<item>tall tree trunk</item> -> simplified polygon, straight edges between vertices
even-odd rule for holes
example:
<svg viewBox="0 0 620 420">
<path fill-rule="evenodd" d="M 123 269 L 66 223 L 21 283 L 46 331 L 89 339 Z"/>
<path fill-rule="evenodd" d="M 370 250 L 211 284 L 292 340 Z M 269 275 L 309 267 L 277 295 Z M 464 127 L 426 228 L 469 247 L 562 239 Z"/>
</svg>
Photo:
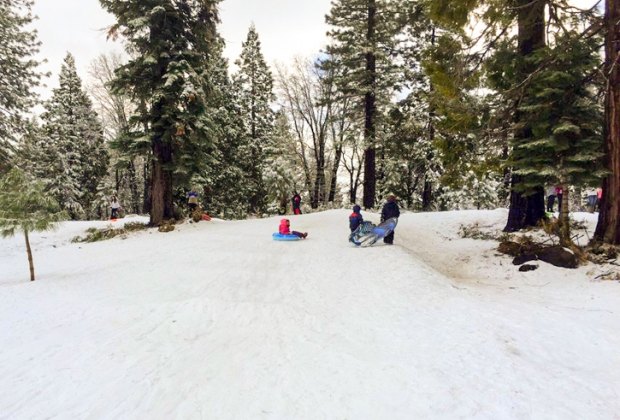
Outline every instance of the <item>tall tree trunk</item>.
<svg viewBox="0 0 620 420">
<path fill-rule="evenodd" d="M 134 213 L 139 213 L 139 209 L 140 203 L 138 190 L 137 179 L 137 173 L 135 163 L 135 159 L 130 159 L 128 167 L 128 186 L 130 191 L 131 201 L 131 211 Z"/>
<path fill-rule="evenodd" d="M 595 233 L 595 239 L 606 243 L 620 245 L 620 67 L 620 0 L 606 0 L 605 20 L 607 29 L 605 45 L 606 56 L 605 67 L 608 80 L 605 104 L 605 156 L 609 174 L 603 182 L 603 194 L 600 207 L 599 219 Z"/>
<path fill-rule="evenodd" d="M 560 235 L 559 233 L 560 245 L 566 247 L 570 247 L 573 245 L 572 243 L 570 231 L 569 206 L 569 191 L 568 186 L 563 182 L 562 187 L 563 192 L 561 200 L 561 211 L 559 215 L 559 221 Z"/>
<path fill-rule="evenodd" d="M 427 156 L 427 163 L 425 164 L 424 175 L 424 182 L 422 198 L 422 211 L 428 211 L 431 209 L 432 199 L 432 184 L 429 180 L 428 172 L 431 168 L 431 164 L 433 157 L 433 150 L 431 149 Z M 429 144 L 433 147 L 435 136 L 435 128 L 434 124 L 435 114 L 435 109 L 431 100 L 428 115 L 428 128 Z M 435 46 L 435 27 L 433 26 L 431 30 L 431 45 Z M 429 90 L 430 97 L 432 97 L 434 92 L 434 86 L 430 81 Z"/>
<path fill-rule="evenodd" d="M 154 226 L 160 225 L 164 220 L 174 218 L 172 187 L 172 179 L 171 174 L 167 167 L 172 159 L 172 154 L 170 145 L 166 144 L 160 140 L 154 142 L 153 153 L 153 170 L 151 176 L 151 201 L 150 224 Z"/>
<path fill-rule="evenodd" d="M 33 281 L 35 280 L 35 276 L 33 260 L 32 252 L 30 243 L 29 238 L 29 234 L 27 230 L 24 230 L 25 240 L 26 244 L 27 254 L 29 265 L 30 276 L 30 280 Z"/>
<path fill-rule="evenodd" d="M 147 156 L 143 164 L 143 189 L 144 191 L 142 207 L 142 213 L 146 214 L 150 213 L 152 198 L 151 200 L 152 192 L 150 186 L 151 186 L 152 172 L 152 156 Z"/>
<path fill-rule="evenodd" d="M 365 96 L 365 119 L 364 136 L 366 147 L 364 154 L 365 155 L 364 166 L 364 191 L 363 204 L 366 209 L 374 207 L 376 199 L 376 178 L 375 155 L 376 157 L 375 144 L 376 135 L 375 128 L 376 104 L 375 90 L 376 92 L 376 56 L 372 48 L 375 44 L 376 8 L 376 4 L 375 0 L 368 0 L 368 9 L 367 42 L 370 47 L 365 56 L 366 64 L 366 74 L 367 78 L 365 87 L 366 91 Z"/>
<path fill-rule="evenodd" d="M 342 156 L 342 142 L 336 148 L 333 166 L 331 172 L 330 186 L 329 193 L 328 202 L 333 203 L 335 199 L 335 196 L 337 188 L 337 180 L 340 163 Z"/>
<path fill-rule="evenodd" d="M 527 56 L 545 45 L 545 12 L 546 0 L 518 0 L 517 4 L 518 10 L 518 39 L 520 56 Z M 510 204 L 508 219 L 504 231 L 513 232 L 528 226 L 535 226 L 544 216 L 545 211 L 544 202 L 544 190 L 542 186 L 536 189 L 534 193 L 524 197 L 518 186 L 524 181 L 521 176 L 513 174 L 511 183 Z M 532 137 L 531 127 L 523 127 L 515 132 L 515 139 L 525 141 Z M 521 79 L 525 79 L 535 69 L 526 65 L 521 71 Z M 520 111 L 515 111 L 515 123 L 518 124 L 521 120 Z M 528 94 L 526 85 L 524 96 Z"/>
</svg>

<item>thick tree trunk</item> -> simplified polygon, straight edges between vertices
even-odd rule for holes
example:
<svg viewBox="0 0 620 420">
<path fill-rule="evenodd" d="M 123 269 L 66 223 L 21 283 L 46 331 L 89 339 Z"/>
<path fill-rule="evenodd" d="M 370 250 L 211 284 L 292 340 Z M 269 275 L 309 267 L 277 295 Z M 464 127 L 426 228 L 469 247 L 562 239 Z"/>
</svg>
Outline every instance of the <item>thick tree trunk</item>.
<svg viewBox="0 0 620 420">
<path fill-rule="evenodd" d="M 33 260 L 32 252 L 30 243 L 29 239 L 29 235 L 27 230 L 24 230 L 27 254 L 29 265 L 30 276 L 30 280 L 33 281 L 35 280 L 35 276 Z"/>
<path fill-rule="evenodd" d="M 428 179 L 428 173 L 431 168 L 431 163 L 434 158 L 432 148 L 427 155 L 427 162 L 425 166 L 423 191 L 422 198 L 422 211 L 430 211 L 433 197 L 432 188 L 432 184 Z M 428 116 L 428 128 L 429 144 L 433 146 L 435 139 L 435 128 L 434 124 L 435 116 L 435 108 L 431 101 Z M 435 27 L 433 27 L 431 33 L 431 45 L 435 46 Z M 429 88 L 430 95 L 432 96 L 434 91 L 434 87 L 431 81 Z"/>
<path fill-rule="evenodd" d="M 620 245 L 620 0 L 606 0 L 606 11 L 605 18 L 607 29 L 605 45 L 606 56 L 605 67 L 608 80 L 605 104 L 605 145 L 606 161 L 609 174 L 603 183 L 603 194 L 601 202 L 598 224 L 595 233 L 595 239 L 606 243 Z"/>
<path fill-rule="evenodd" d="M 150 157 L 146 158 L 143 164 L 143 187 L 144 191 L 142 207 L 142 213 L 146 214 L 150 213 L 151 205 L 152 200 L 151 199 L 152 194 L 150 186 L 151 186 L 152 172 L 151 166 L 152 164 L 152 157 L 148 156 Z"/>
<path fill-rule="evenodd" d="M 172 154 L 170 146 L 160 141 L 155 141 L 153 149 L 153 170 L 151 176 L 151 201 L 150 224 L 153 226 L 159 226 L 164 220 L 174 218 L 172 187 L 172 178 L 167 166 L 172 161 Z"/>
<path fill-rule="evenodd" d="M 561 211 L 559 215 L 559 224 L 560 230 L 559 235 L 560 245 L 566 247 L 570 247 L 573 245 L 572 243 L 570 231 L 569 206 L 569 192 L 568 185 L 562 183 L 562 188 L 563 192 L 561 200 Z"/>
<path fill-rule="evenodd" d="M 376 131 L 375 133 L 376 99 L 375 95 L 376 87 L 376 57 L 374 52 L 371 48 L 365 55 L 367 80 L 364 109 L 365 109 L 365 119 L 364 136 L 366 147 L 364 154 L 365 158 L 364 163 L 364 189 L 363 206 L 367 209 L 374 207 L 376 199 L 376 175 L 375 158 L 376 154 L 375 147 Z M 368 0 L 368 12 L 367 41 L 369 46 L 374 46 L 375 42 L 376 8 L 375 0 Z"/>
<path fill-rule="evenodd" d="M 138 184 L 137 173 L 134 159 L 129 160 L 128 173 L 128 181 L 131 198 L 131 211 L 134 213 L 139 213 L 140 201 L 139 193 L 138 188 Z"/>
<path fill-rule="evenodd" d="M 527 56 L 545 45 L 545 0 L 518 0 L 518 35 L 519 51 L 522 56 Z M 544 216 L 544 190 L 542 186 L 537 188 L 535 194 L 524 197 L 519 189 L 522 180 L 521 176 L 513 174 L 511 183 L 510 204 L 508 219 L 504 232 L 514 232 L 528 226 L 535 226 Z M 532 136 L 531 127 L 523 127 L 514 133 L 517 140 L 526 140 Z M 526 65 L 521 71 L 521 78 L 525 79 L 535 69 Z M 515 114 L 515 123 L 517 124 L 522 120 L 518 110 Z M 527 86 L 524 95 L 528 95 Z"/>
<path fill-rule="evenodd" d="M 422 197 L 422 210 L 424 211 L 428 211 L 431 209 L 432 199 L 432 183 L 426 180 L 425 179 Z"/>
<path fill-rule="evenodd" d="M 333 166 L 331 172 L 330 186 L 329 193 L 328 202 L 333 203 L 335 199 L 335 196 L 337 188 L 337 180 L 340 163 L 342 156 L 342 143 L 336 147 Z"/>
</svg>

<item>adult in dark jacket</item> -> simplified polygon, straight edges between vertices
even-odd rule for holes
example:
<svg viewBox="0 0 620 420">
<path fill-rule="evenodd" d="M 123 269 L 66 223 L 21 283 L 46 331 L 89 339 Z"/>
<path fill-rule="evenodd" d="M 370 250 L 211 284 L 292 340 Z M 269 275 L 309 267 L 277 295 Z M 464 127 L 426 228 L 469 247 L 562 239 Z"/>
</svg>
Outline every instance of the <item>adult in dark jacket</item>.
<svg viewBox="0 0 620 420">
<path fill-rule="evenodd" d="M 353 209 L 353 213 L 349 216 L 350 228 L 351 232 L 355 231 L 362 222 L 363 222 L 363 218 L 361 214 L 361 207 L 358 205 L 354 205 Z"/>
<path fill-rule="evenodd" d="M 301 196 L 295 191 L 293 196 L 291 200 L 292 202 L 293 212 L 296 216 L 301 214 L 301 208 L 300 210 L 301 202 Z"/>
<path fill-rule="evenodd" d="M 397 218 L 400 216 L 400 212 L 395 195 L 391 194 L 387 196 L 387 201 L 383 206 L 381 214 L 381 223 L 391 218 Z M 389 244 L 393 244 L 394 238 L 394 232 L 392 232 L 383 239 L 384 243 Z"/>
</svg>

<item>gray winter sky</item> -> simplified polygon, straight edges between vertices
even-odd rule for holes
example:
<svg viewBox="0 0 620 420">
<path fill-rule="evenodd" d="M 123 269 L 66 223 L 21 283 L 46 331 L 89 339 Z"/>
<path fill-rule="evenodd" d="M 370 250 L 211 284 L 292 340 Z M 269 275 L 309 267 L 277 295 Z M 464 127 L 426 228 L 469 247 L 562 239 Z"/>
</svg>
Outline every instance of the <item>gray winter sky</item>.
<svg viewBox="0 0 620 420">
<path fill-rule="evenodd" d="M 276 61 L 287 63 L 295 56 L 311 56 L 317 54 L 324 44 L 327 27 L 324 22 L 324 15 L 329 12 L 330 0 L 225 0 L 220 3 L 221 23 L 219 29 L 227 44 L 225 53 L 232 64 L 238 55 L 251 23 L 255 24 L 261 40 L 264 54 L 268 62 L 272 64 Z M 45 98 L 57 84 L 57 75 L 67 50 L 74 55 L 80 76 L 86 82 L 90 64 L 96 57 L 105 52 L 122 50 L 121 45 L 106 40 L 105 28 L 114 23 L 114 18 L 101 8 L 98 0 L 35 0 L 33 11 L 39 18 L 35 25 L 42 43 L 40 55 L 49 61 L 44 66 L 45 71 L 51 72 L 52 76 L 47 81 L 48 88 L 42 90 L 42 94 Z"/>
<path fill-rule="evenodd" d="M 330 0 L 223 0 L 220 4 L 221 25 L 219 29 L 226 41 L 227 47 L 225 53 L 232 64 L 239 53 L 249 27 L 252 22 L 256 25 L 262 44 L 264 54 L 268 62 L 272 64 L 276 61 L 288 63 L 296 56 L 312 56 L 318 53 L 326 41 L 325 33 L 327 29 L 324 19 L 330 8 Z M 87 82 L 90 63 L 100 54 L 111 51 L 122 51 L 122 46 L 106 40 L 105 29 L 114 22 L 114 18 L 101 8 L 98 0 L 35 0 L 34 13 L 40 18 L 34 23 L 42 43 L 40 56 L 47 59 L 48 63 L 44 65 L 44 70 L 51 72 L 52 76 L 45 83 L 49 86 L 42 90 L 43 97 L 47 97 L 53 87 L 57 86 L 57 75 L 67 50 L 75 56 L 78 70 L 83 80 Z M 572 3 L 583 7 L 593 4 L 595 0 L 573 0 Z"/>
</svg>

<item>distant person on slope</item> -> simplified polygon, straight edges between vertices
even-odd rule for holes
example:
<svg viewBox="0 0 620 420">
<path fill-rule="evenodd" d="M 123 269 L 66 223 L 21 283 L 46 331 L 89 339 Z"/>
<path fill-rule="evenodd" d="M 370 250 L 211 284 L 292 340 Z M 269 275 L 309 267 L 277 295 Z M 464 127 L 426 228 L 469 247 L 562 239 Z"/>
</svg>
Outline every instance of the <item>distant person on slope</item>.
<svg viewBox="0 0 620 420">
<path fill-rule="evenodd" d="M 561 213 L 562 209 L 562 203 L 563 191 L 563 187 L 561 186 L 556 186 L 555 189 L 557 199 L 558 203 L 558 213 Z"/>
<path fill-rule="evenodd" d="M 279 226 L 279 233 L 283 235 L 294 235 L 304 239 L 307 237 L 308 233 L 306 232 L 303 233 L 295 231 L 291 231 L 290 228 L 290 221 L 287 219 L 282 219 Z"/>
<path fill-rule="evenodd" d="M 552 213 L 553 213 L 553 210 L 556 197 L 556 190 L 555 186 L 549 186 L 547 189 L 547 212 Z"/>
<path fill-rule="evenodd" d="M 587 207 L 589 212 L 592 213 L 595 211 L 597 203 L 598 198 L 597 196 L 597 192 L 595 188 L 587 188 L 585 193 L 587 201 Z"/>
<path fill-rule="evenodd" d="M 110 218 L 114 220 L 118 218 L 119 216 L 119 211 L 121 208 L 121 206 L 115 194 L 114 196 L 112 196 L 110 205 L 111 209 L 111 214 Z"/>
<path fill-rule="evenodd" d="M 301 208 L 300 210 L 301 202 L 301 196 L 295 191 L 293 196 L 291 200 L 292 202 L 293 214 L 298 215 L 302 214 L 301 213 Z"/>
<path fill-rule="evenodd" d="M 351 232 L 354 232 L 363 221 L 363 218 L 361 214 L 361 207 L 358 205 L 354 205 L 352 211 L 353 209 L 353 213 L 349 216 L 349 224 Z"/>
<path fill-rule="evenodd" d="M 188 201 L 188 205 L 190 214 L 193 214 L 194 212 L 198 206 L 198 196 L 197 192 L 193 189 L 187 194 Z"/>
<path fill-rule="evenodd" d="M 381 223 L 391 218 L 398 218 L 400 215 L 400 211 L 397 202 L 395 194 L 390 194 L 387 196 L 387 200 L 382 209 L 381 216 Z M 385 236 L 383 240 L 385 244 L 393 244 L 394 238 L 394 232 L 392 231 L 389 235 Z"/>
</svg>

